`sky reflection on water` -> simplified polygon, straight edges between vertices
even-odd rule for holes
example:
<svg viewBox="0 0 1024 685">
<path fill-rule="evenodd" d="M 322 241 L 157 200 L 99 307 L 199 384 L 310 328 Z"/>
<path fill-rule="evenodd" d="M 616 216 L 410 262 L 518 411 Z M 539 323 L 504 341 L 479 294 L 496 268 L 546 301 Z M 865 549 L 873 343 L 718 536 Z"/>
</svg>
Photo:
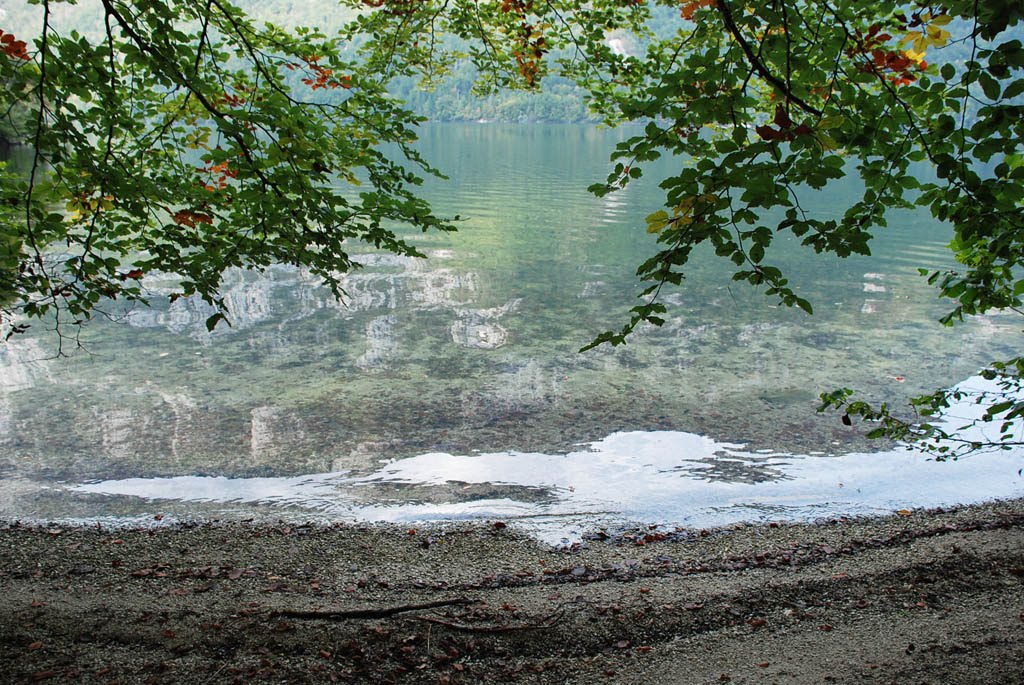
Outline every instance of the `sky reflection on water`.
<svg viewBox="0 0 1024 685">
<path fill-rule="evenodd" d="M 243 508 L 247 515 L 270 518 L 301 512 L 334 520 L 404 522 L 491 519 L 515 520 L 518 526 L 549 542 L 570 541 L 600 525 L 657 524 L 673 526 L 704 527 L 759 520 L 808 520 L 827 516 L 887 513 L 906 508 L 944 506 L 958 503 L 1024 496 L 1024 478 L 1019 473 L 1022 450 L 998 451 L 952 463 L 942 463 L 908 449 L 829 456 L 746 451 L 742 445 L 723 443 L 688 432 L 619 432 L 564 455 L 510 452 L 464 455 L 435 452 L 388 463 L 367 476 L 329 473 L 283 478 L 184 477 L 112 480 L 72 486 L 74 492 L 143 498 L 156 509 L 166 500 L 214 502 Z M 954 428 L 981 415 L 979 407 L 967 401 L 952 405 L 943 424 Z M 991 390 L 993 385 L 974 377 L 959 387 Z M 985 433 L 977 426 L 963 435 L 981 438 Z M 460 497 L 460 492 L 476 487 L 473 496 Z"/>
</svg>

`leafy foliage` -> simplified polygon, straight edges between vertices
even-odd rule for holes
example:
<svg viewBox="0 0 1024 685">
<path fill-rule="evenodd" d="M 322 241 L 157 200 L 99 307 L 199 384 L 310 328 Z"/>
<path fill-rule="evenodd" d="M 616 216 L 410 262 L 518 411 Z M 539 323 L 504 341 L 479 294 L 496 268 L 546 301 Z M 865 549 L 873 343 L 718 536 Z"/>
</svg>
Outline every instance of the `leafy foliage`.
<svg viewBox="0 0 1024 685">
<path fill-rule="evenodd" d="M 92 42 L 73 30 L 65 35 L 51 24 L 50 2 L 43 2 L 43 31 L 31 53 L 19 41 L 0 61 L 0 75 L 7 83 L 3 109 L 19 106 L 33 112 L 27 121 L 8 121 L 20 138 L 34 145 L 35 159 L 27 178 L 9 179 L 3 186 L 4 224 L 3 235 L 21 242 L 17 269 L 4 260 L 2 288 L 9 316 L 56 314 L 59 322 L 86 320 L 104 298 L 146 300 L 140 281 L 145 274 L 163 272 L 180 278 L 180 291 L 170 297 L 197 295 L 222 307 L 217 291 L 222 271 L 231 266 L 261 268 L 277 262 L 305 265 L 341 296 L 339 274 L 355 266 L 348 256 L 347 241 L 356 240 L 402 254 L 417 255 L 416 249 L 393 233 L 394 222 L 426 229 L 450 229 L 410 189 L 421 181 L 412 170 L 434 173 L 412 148 L 416 118 L 390 97 L 368 66 L 342 59 L 338 41 L 311 30 L 288 32 L 270 25 L 256 26 L 239 9 L 221 0 L 130 3 L 102 0 L 103 38 Z M 395 162 L 381 150 L 386 143 L 399 151 L 405 163 Z M 226 318 L 222 310 L 209 324 Z"/>
<path fill-rule="evenodd" d="M 957 268 L 925 274 L 952 306 L 941 323 L 1023 304 L 1024 194 L 1024 47 L 1015 28 L 1024 13 L 1018 0 L 892 1 L 600 0 L 584 4 L 550 0 L 343 0 L 344 14 L 353 18 L 333 39 L 310 30 L 257 26 L 224 0 L 102 1 L 105 39 L 91 42 L 74 33 L 61 36 L 46 23 L 34 50 L 8 52 L 2 66 L 6 109 L 17 103 L 37 114 L 27 131 L 39 157 L 27 183 L 3 186 L 5 204 L 25 214 L 4 229 L 23 256 L 6 289 L 24 313 L 39 316 L 57 305 L 76 318 L 86 317 L 102 297 L 143 298 L 136 275 L 161 270 L 181 276 L 182 290 L 215 301 L 220 270 L 231 265 L 264 266 L 276 260 L 307 265 L 337 290 L 336 272 L 351 267 L 343 242 L 355 238 L 398 253 L 416 253 L 387 227 L 390 220 L 425 228 L 449 228 L 408 190 L 418 179 L 379 151 L 382 144 L 396 144 L 412 167 L 431 171 L 409 146 L 416 119 L 386 95 L 385 85 L 401 77 L 436 85 L 466 58 L 476 70 L 473 92 L 484 95 L 503 88 L 535 89 L 553 75 L 572 80 L 588 93 L 591 108 L 605 123 L 641 123 L 640 132 L 619 144 L 609 178 L 591 188 L 598 196 L 614 192 L 642 175 L 644 164 L 668 154 L 679 161 L 679 172 L 663 181 L 666 204 L 646 220 L 660 247 L 636 272 L 646 286 L 625 327 L 599 335 L 589 346 L 623 343 L 638 325 L 663 323 L 663 288 L 681 285 L 694 249 L 707 244 L 734 275 L 784 305 L 814 310 L 771 258 L 777 240 L 797 241 L 811 253 L 869 254 L 873 232 L 885 226 L 890 210 L 918 206 L 953 226 Z M 892 437 L 929 437 L 912 420 L 856 403 L 844 391 L 823 397 L 823 404 L 879 423 L 875 433 Z M 799 200 L 806 189 L 821 191 L 854 173 L 865 188 L 858 202 L 816 216 Z M 991 420 L 1020 418 L 1016 400 L 1002 399 L 990 405 Z M 1021 376 L 1019 359 L 992 366 L 990 373 L 1013 384 Z M 941 393 L 914 401 L 925 415 L 946 401 Z M 356 200 L 350 190 L 361 178 L 370 185 Z"/>
<path fill-rule="evenodd" d="M 424 36 L 450 32 L 479 46 L 469 53 L 491 86 L 534 85 L 551 71 L 573 78 L 590 93 L 592 108 L 608 123 L 639 122 L 643 131 L 619 145 L 608 180 L 591 188 L 597 195 L 611 194 L 642 175 L 643 164 L 668 154 L 680 162 L 678 173 L 664 180 L 666 207 L 647 216 L 647 228 L 661 248 L 637 269 L 646 286 L 625 327 L 599 335 L 586 349 L 603 343 L 622 344 L 641 322 L 660 325 L 667 310 L 660 297 L 665 287 L 682 285 L 687 264 L 696 247 L 707 244 L 732 270 L 734 279 L 762 289 L 779 303 L 812 312 L 813 305 L 771 260 L 773 243 L 793 239 L 814 253 L 869 254 L 873 232 L 886 226 L 889 211 L 918 205 L 954 227 L 952 250 L 959 267 L 925 275 L 954 306 L 942 319 L 944 325 L 993 310 L 1020 308 L 1024 287 L 1020 269 L 1024 248 L 1024 171 L 1020 148 L 1024 126 L 1024 48 L 1015 31 L 1024 7 L 1008 0 L 921 2 L 909 5 L 893 2 L 773 0 L 757 4 L 727 0 L 569 3 L 510 0 L 501 4 L 385 2 L 379 11 L 362 19 L 362 29 L 391 39 L 376 42 L 369 55 L 382 67 L 431 76 L 439 52 L 424 48 Z M 823 408 L 838 407 L 877 424 L 871 434 L 902 439 L 931 439 L 937 429 L 852 400 L 847 390 L 823 396 Z M 988 406 L 987 419 L 1004 421 L 1000 444 L 1010 444 L 1022 410 L 1012 391 L 1019 384 L 1020 364 L 1012 359 L 985 372 L 1003 380 L 1005 396 L 977 398 Z M 818 216 L 800 203 L 801 192 L 822 190 L 853 173 L 864 186 L 860 201 Z M 913 408 L 927 418 L 946 406 L 951 394 L 942 392 L 914 400 Z M 612 36 L 630 35 L 643 52 L 618 50 Z M 940 456 L 964 454 L 964 450 L 935 449 Z M 665 10 L 679 11 L 676 21 L 664 22 Z M 560 59 L 545 58 L 551 50 L 562 50 Z M 922 172 L 924 165 L 934 169 L 934 181 Z M 985 446 L 970 441 L 966 452 Z"/>
</svg>

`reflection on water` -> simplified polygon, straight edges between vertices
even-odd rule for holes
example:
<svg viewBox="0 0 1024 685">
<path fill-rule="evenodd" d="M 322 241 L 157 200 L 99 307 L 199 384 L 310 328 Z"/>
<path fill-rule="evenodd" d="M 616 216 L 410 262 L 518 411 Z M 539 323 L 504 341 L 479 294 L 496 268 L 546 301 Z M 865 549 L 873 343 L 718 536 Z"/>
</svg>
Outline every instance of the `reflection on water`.
<svg viewBox="0 0 1024 685">
<path fill-rule="evenodd" d="M 830 457 L 750 452 L 742 446 L 682 432 L 623 432 L 563 455 L 507 452 L 464 456 L 436 452 L 391 462 L 364 476 L 333 472 L 299 477 L 238 479 L 193 477 L 113 480 L 73 486 L 72 492 L 128 497 L 137 512 L 159 510 L 169 500 L 232 504 L 234 515 L 275 516 L 282 507 L 332 519 L 384 521 L 448 520 L 454 518 L 514 518 L 525 528 L 552 542 L 571 539 L 598 525 L 634 521 L 691 526 L 719 525 L 742 520 L 811 519 L 828 515 L 886 513 L 899 509 L 1024 495 L 1024 478 L 1017 473 L 1021 454 L 1000 452 L 945 465 L 905 449 Z M 976 404 L 966 401 L 949 409 L 945 426 L 957 426 L 982 414 Z M 975 377 L 961 386 L 994 389 L 994 385 Z M 986 434 L 977 427 L 965 435 L 979 440 Z"/>
<path fill-rule="evenodd" d="M 654 179 L 671 169 L 668 159 L 622 192 L 599 200 L 583 189 L 606 174 L 608 152 L 620 133 L 585 127 L 438 126 L 425 129 L 421 148 L 452 180 L 430 182 L 425 189 L 440 212 L 467 216 L 458 235 L 414 235 L 430 258 L 425 261 L 373 253 L 352 255 L 364 267 L 344 276 L 342 303 L 303 269 L 280 265 L 260 274 L 232 271 L 225 276 L 225 296 L 232 325 L 207 332 L 208 306 L 192 298 L 166 303 L 174 281 L 157 273 L 146 276 L 155 306 L 119 313 L 122 324 L 96 320 L 83 333 L 84 352 L 62 359 L 51 358 L 55 343 L 40 327 L 0 348 L 0 516 L 61 516 L 114 511 L 83 490 L 40 489 L 45 483 L 135 479 L 174 485 L 201 515 L 204 483 L 294 484 L 289 506 L 318 501 L 323 512 L 370 511 L 396 499 L 422 502 L 421 511 L 465 511 L 466 502 L 504 502 L 532 516 L 546 506 L 564 513 L 584 502 L 581 478 L 626 481 L 648 470 L 635 463 L 627 473 L 601 466 L 647 454 L 634 441 L 647 434 L 667 441 L 658 477 L 636 477 L 636 493 L 649 492 L 650 511 L 630 507 L 595 490 L 584 507 L 640 516 L 726 497 L 727 488 L 802 488 L 812 472 L 858 461 L 845 454 L 886 448 L 864 442 L 834 417 L 814 414 L 817 393 L 843 386 L 857 388 L 867 400 L 894 402 L 972 374 L 992 359 L 1011 356 L 1021 345 L 1018 319 L 994 314 L 951 331 L 934 324 L 944 309 L 916 270 L 946 264 L 948 231 L 921 214 L 899 213 L 878 237 L 873 258 L 810 258 L 783 235 L 773 259 L 816 307 L 814 317 L 772 306 L 764 296 L 733 284 L 721 262 L 697 256 L 683 289 L 665 295 L 672 308 L 664 328 L 640 330 L 625 347 L 575 352 L 599 332 L 622 325 L 633 303 L 635 266 L 653 249 L 642 218 L 663 201 Z M 575 469 L 565 480 L 525 479 L 491 471 L 475 480 L 443 471 L 504 460 L 536 474 Z M 462 483 L 463 491 L 412 478 L 396 489 L 394 473 L 433 459 L 435 473 Z M 842 184 L 801 200 L 808 211 L 828 211 L 857 188 Z"/>
</svg>

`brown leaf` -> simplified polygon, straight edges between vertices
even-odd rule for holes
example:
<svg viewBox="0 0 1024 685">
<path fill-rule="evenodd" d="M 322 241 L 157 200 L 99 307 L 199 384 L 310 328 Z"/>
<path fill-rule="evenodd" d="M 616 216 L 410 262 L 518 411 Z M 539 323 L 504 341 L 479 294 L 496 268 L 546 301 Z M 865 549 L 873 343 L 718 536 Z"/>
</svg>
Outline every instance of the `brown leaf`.
<svg viewBox="0 0 1024 685">
<path fill-rule="evenodd" d="M 777 106 L 774 118 L 773 119 L 773 123 L 781 129 L 789 129 L 793 124 L 793 122 L 786 111 L 782 106 Z"/>
<path fill-rule="evenodd" d="M 39 608 L 45 606 L 45 603 L 36 599 L 33 599 L 30 605 L 33 608 Z"/>
<path fill-rule="evenodd" d="M 833 626 L 829 624 L 822 624 L 824 625 L 820 625 L 818 629 L 825 632 L 830 632 L 834 630 Z"/>
<path fill-rule="evenodd" d="M 41 641 L 35 641 L 28 645 L 28 651 L 35 651 L 41 649 L 45 644 Z"/>
<path fill-rule="evenodd" d="M 766 125 L 765 125 L 755 127 L 755 131 L 763 140 L 770 141 L 775 141 L 784 139 L 785 135 L 784 133 Z"/>
</svg>

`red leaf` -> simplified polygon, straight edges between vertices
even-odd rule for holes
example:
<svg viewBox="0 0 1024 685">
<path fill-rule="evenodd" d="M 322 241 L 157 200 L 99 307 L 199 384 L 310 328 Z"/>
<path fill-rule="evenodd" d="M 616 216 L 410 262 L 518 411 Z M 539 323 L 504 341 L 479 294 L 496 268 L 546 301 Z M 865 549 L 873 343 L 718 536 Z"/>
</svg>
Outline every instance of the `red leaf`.
<svg viewBox="0 0 1024 685">
<path fill-rule="evenodd" d="M 784 139 L 785 135 L 784 133 L 766 125 L 762 125 L 755 128 L 756 133 L 764 140 L 769 141 L 776 141 Z"/>
<path fill-rule="evenodd" d="M 777 106 L 773 122 L 781 129 L 787 129 L 791 127 L 793 123 L 788 114 L 782 106 Z"/>
</svg>

